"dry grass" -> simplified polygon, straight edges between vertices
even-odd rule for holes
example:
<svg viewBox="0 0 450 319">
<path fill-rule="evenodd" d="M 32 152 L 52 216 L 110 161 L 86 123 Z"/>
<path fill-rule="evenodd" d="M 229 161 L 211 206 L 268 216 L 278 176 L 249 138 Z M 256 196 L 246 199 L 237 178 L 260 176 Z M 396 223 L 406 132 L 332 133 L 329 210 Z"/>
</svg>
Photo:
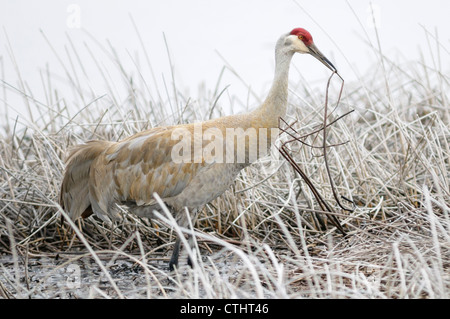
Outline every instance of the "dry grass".
<svg viewBox="0 0 450 319">
<path fill-rule="evenodd" d="M 233 97 L 226 100 L 220 78 L 215 89 L 195 98 L 184 96 L 174 86 L 156 92 L 150 83 L 133 70 L 125 70 L 112 47 L 104 48 L 124 79 L 125 95 L 116 89 L 104 66 L 97 65 L 109 91 L 99 96 L 85 84 L 90 75 L 83 69 L 76 48 L 67 57 L 67 80 L 75 93 L 73 100 L 63 96 L 53 85 L 51 74 L 44 81 L 48 94 L 45 102 L 38 102 L 23 82 L 14 87 L 6 78 L 2 83 L 4 90 L 25 93 L 24 100 L 30 110 L 42 110 L 33 122 L 17 128 L 5 126 L 0 141 L 0 294 L 2 298 L 63 298 L 112 297 L 139 298 L 143 297 L 218 298 L 249 297 L 278 298 L 450 298 L 450 132 L 449 77 L 439 69 L 415 62 L 416 67 L 401 67 L 384 57 L 384 70 L 376 65 L 360 83 L 346 84 L 341 105 L 330 116 L 330 120 L 351 109 L 357 111 L 335 123 L 328 131 L 328 144 L 340 144 L 329 149 L 329 166 L 338 192 L 355 202 L 354 212 L 335 211 L 348 233 L 344 239 L 333 227 L 321 231 L 317 218 L 324 218 L 312 194 L 301 179 L 275 150 L 273 156 L 262 159 L 242 172 L 231 189 L 203 209 L 193 229 L 203 258 L 195 258 L 193 270 L 186 266 L 182 255 L 180 272 L 169 274 L 166 269 L 175 232 L 192 231 L 179 229 L 163 211 L 161 220 L 151 221 L 124 213 L 123 219 L 108 226 L 95 217 L 74 224 L 60 217 L 63 213 L 57 203 L 65 153 L 71 145 L 94 138 L 117 140 L 151 126 L 183 122 L 220 116 L 227 112 L 221 107 L 242 103 Z M 300 120 L 295 127 L 305 134 L 319 127 L 322 122 L 324 92 L 311 92 L 301 84 L 292 83 L 288 121 Z M 299 145 L 291 145 L 291 153 L 329 203 L 335 205 L 320 148 Z M 311 145 L 322 146 L 321 133 L 304 140 Z M 330 97 L 336 96 L 338 90 L 331 88 Z"/>
</svg>

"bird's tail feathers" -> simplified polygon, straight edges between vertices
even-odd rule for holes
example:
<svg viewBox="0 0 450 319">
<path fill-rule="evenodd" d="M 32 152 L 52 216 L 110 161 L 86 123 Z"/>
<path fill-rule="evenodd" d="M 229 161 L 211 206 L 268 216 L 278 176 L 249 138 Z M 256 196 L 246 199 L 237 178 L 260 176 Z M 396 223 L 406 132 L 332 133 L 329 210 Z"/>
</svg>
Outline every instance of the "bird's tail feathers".
<svg viewBox="0 0 450 319">
<path fill-rule="evenodd" d="M 87 217 L 92 214 L 92 210 L 89 193 L 89 175 L 92 162 L 110 146 L 112 142 L 95 140 L 96 141 L 90 141 L 84 144 L 77 145 L 72 148 L 66 160 L 66 167 L 64 177 L 61 185 L 60 198 L 60 204 L 64 210 L 68 213 L 72 220 L 75 220 L 80 217 Z"/>
</svg>

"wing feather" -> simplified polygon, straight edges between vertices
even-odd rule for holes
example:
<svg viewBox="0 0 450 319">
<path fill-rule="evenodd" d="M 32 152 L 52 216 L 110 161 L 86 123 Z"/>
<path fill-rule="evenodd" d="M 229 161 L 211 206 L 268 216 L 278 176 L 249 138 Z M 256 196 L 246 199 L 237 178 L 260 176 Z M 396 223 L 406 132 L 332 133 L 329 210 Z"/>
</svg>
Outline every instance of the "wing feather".
<svg viewBox="0 0 450 319">
<path fill-rule="evenodd" d="M 207 164 L 203 161 L 199 163 L 180 163 L 173 161 L 171 154 L 173 146 L 180 141 L 172 138 L 173 126 L 153 129 L 139 133 L 112 145 L 94 161 L 91 173 L 91 199 L 97 201 L 99 209 L 104 213 L 114 215 L 114 204 L 134 202 L 137 206 L 155 204 L 153 193 L 157 193 L 161 198 L 170 198 L 178 195 L 187 187 L 192 180 Z"/>
<path fill-rule="evenodd" d="M 86 143 L 74 146 L 71 150 L 66 160 L 66 167 L 64 177 L 61 184 L 60 197 L 60 205 L 68 212 L 70 217 L 74 220 L 83 215 L 88 210 L 90 205 L 89 194 L 89 176 L 92 162 L 112 143 L 105 141 L 90 141 Z"/>
</svg>

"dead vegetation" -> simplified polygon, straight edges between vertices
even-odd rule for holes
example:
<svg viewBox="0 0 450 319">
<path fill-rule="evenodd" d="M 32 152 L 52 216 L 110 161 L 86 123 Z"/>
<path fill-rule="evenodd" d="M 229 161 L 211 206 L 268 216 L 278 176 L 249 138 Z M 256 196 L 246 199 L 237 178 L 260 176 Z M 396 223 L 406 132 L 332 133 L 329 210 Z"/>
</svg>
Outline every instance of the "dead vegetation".
<svg viewBox="0 0 450 319">
<path fill-rule="evenodd" d="M 150 84 L 142 77 L 132 77 L 121 64 L 113 49 L 109 56 L 122 74 L 127 92 L 124 96 L 114 90 L 109 77 L 103 76 L 109 92 L 100 96 L 81 84 L 88 74 L 75 68 L 68 81 L 75 89 L 75 102 L 71 102 L 53 87 L 48 87 L 46 102 L 39 102 L 22 84 L 15 87 L 6 78 L 1 82 L 5 91 L 22 94 L 29 108 L 42 110 L 33 122 L 4 126 L 0 143 L 0 298 L 15 298 L 160 297 L 205 298 L 260 297 L 265 298 L 450 298 L 450 129 L 449 76 L 440 70 L 419 62 L 420 68 L 401 67 L 384 58 L 389 71 L 376 70 L 359 82 L 346 85 L 339 108 L 333 109 L 333 98 L 340 92 L 331 86 L 328 124 L 354 108 L 353 113 L 337 121 L 327 129 L 328 161 L 336 192 L 354 202 L 354 211 L 341 210 L 336 203 L 323 159 L 323 134 L 308 134 L 318 129 L 323 122 L 324 91 L 311 94 L 301 85 L 292 84 L 287 124 L 297 121 L 293 127 L 303 136 L 302 143 L 289 143 L 289 152 L 330 206 L 348 234 L 344 238 L 327 219 L 322 207 L 304 181 L 274 148 L 272 156 L 264 158 L 245 170 L 231 189 L 203 209 L 194 227 L 197 242 L 204 258 L 195 260 L 193 270 L 186 266 L 182 256 L 180 272 L 171 275 L 166 268 L 175 232 L 192 231 L 179 229 L 162 210 L 160 220 L 148 220 L 124 213 L 122 220 L 109 225 L 93 217 L 75 224 L 65 220 L 57 201 L 63 169 L 63 158 L 70 146 L 91 139 L 117 140 L 151 126 L 191 121 L 224 114 L 228 104 L 239 104 L 235 98 L 226 99 L 220 78 L 215 89 L 195 98 L 182 95 L 174 85 L 173 93 L 154 94 Z"/>
</svg>

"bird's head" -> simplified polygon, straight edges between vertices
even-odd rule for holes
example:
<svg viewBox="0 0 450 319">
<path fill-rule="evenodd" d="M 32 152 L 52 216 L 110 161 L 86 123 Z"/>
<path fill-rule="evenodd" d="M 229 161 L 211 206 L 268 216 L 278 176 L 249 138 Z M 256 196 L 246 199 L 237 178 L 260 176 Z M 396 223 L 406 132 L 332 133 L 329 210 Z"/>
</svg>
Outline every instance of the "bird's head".
<svg viewBox="0 0 450 319">
<path fill-rule="evenodd" d="M 288 34 L 283 37 L 284 41 L 283 45 L 288 51 L 305 54 L 310 54 L 316 58 L 320 61 L 331 70 L 334 72 L 337 72 L 337 70 L 334 66 L 319 50 L 314 43 L 311 34 L 306 30 L 302 28 L 295 28 Z"/>
</svg>

